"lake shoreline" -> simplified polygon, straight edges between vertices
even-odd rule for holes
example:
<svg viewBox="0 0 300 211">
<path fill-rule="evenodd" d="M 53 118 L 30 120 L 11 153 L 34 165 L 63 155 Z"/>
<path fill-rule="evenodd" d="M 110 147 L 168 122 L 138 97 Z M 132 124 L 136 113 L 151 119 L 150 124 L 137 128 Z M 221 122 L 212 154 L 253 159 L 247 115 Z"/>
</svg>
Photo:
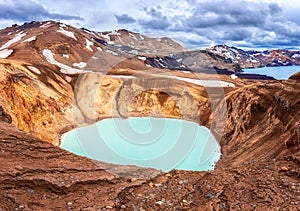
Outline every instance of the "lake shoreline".
<svg viewBox="0 0 300 211">
<path fill-rule="evenodd" d="M 214 169 L 221 156 L 221 149 L 219 144 L 212 133 L 209 129 L 194 122 L 179 119 L 167 118 L 145 117 L 130 117 L 126 119 L 120 118 L 113 118 L 101 120 L 91 125 L 74 129 L 62 134 L 59 147 L 73 153 L 93 159 L 111 163 L 126 165 L 135 165 L 148 168 L 156 168 L 167 172 L 173 169 L 202 171 Z"/>
<path fill-rule="evenodd" d="M 249 79 L 252 79 L 251 76 L 255 79 L 261 79 L 263 78 L 263 80 L 268 79 L 273 80 L 272 77 L 275 80 L 288 80 L 289 77 L 294 74 L 300 71 L 300 66 L 294 66 L 269 66 L 254 68 L 244 68 L 243 71 L 238 74 L 241 78 L 246 77 L 247 79 L 247 76 L 251 78 Z M 262 78 L 259 78 L 260 75 Z"/>
</svg>

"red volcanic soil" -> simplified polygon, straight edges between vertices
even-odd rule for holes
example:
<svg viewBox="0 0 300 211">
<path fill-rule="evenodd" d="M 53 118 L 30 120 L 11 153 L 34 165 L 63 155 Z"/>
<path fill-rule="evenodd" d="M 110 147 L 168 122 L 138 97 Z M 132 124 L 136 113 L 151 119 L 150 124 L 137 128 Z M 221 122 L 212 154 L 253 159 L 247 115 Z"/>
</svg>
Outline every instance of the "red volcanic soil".
<svg viewBox="0 0 300 211">
<path fill-rule="evenodd" d="M 93 161 L 67 152 L 18 130 L 3 121 L 0 125 L 0 158 L 1 166 L 0 173 L 1 177 L 0 188 L 0 210 L 147 210 L 296 210 L 300 209 L 300 168 L 299 131 L 297 125 L 299 118 L 299 92 L 294 92 L 300 88 L 295 79 L 283 83 L 277 82 L 250 85 L 228 94 L 226 98 L 228 116 L 223 137 L 221 141 L 223 156 L 216 169 L 208 172 L 172 171 L 168 173 L 163 173 L 150 169 L 143 169 L 135 167 L 111 165 Z M 243 100 L 241 104 L 237 104 L 238 100 Z"/>
</svg>

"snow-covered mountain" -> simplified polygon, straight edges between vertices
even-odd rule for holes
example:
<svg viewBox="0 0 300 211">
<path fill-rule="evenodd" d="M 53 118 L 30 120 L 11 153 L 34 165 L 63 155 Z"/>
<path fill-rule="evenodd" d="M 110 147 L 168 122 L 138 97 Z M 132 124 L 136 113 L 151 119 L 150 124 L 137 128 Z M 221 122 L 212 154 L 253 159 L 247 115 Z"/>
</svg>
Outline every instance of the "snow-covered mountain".
<svg viewBox="0 0 300 211">
<path fill-rule="evenodd" d="M 0 30 L 0 58 L 4 58 L 20 60 L 36 64 L 36 66 L 43 65 L 50 66 L 64 74 L 74 74 L 79 73 L 88 69 L 92 71 L 106 71 L 115 67 L 119 68 L 125 66 L 134 69 L 140 69 L 159 68 L 175 70 L 190 70 L 198 72 L 213 70 L 222 70 L 239 71 L 243 68 L 269 66 L 300 65 L 300 51 L 283 50 L 259 51 L 247 51 L 225 45 L 219 45 L 203 50 L 196 50 L 188 51 L 179 44 L 168 38 L 150 38 L 144 35 L 123 29 L 109 32 L 97 32 L 89 30 L 85 28 L 77 29 L 77 28 L 53 21 L 46 21 L 44 22 L 30 22 L 20 26 L 16 25 L 2 30 Z M 38 67 L 35 67 L 37 72 Z"/>
<path fill-rule="evenodd" d="M 276 50 L 260 52 L 258 51 L 246 51 L 237 48 L 224 45 L 219 45 L 203 50 L 193 50 L 189 51 L 174 41 L 166 37 L 158 38 L 151 38 L 144 35 L 123 29 L 109 32 L 96 32 L 83 28 L 79 29 L 68 25 L 52 21 L 46 21 L 44 22 L 34 22 L 26 23 L 20 26 L 16 25 L 0 30 L 0 58 L 29 62 L 33 67 L 31 71 L 38 73 L 42 71 L 43 67 L 46 67 L 64 74 L 71 75 L 87 71 L 110 71 L 114 69 L 126 68 L 138 70 L 145 70 L 154 68 L 176 70 L 187 70 L 197 72 L 203 72 L 219 70 L 239 71 L 243 68 L 252 67 L 271 66 L 294 65 L 300 65 L 300 51 Z"/>
<path fill-rule="evenodd" d="M 125 64 L 134 69 L 144 69 L 148 68 L 145 61 L 145 56 L 154 55 L 158 55 L 163 56 L 175 52 L 180 52 L 185 50 L 181 45 L 168 38 L 152 38 L 136 33 L 125 30 L 121 30 L 109 32 L 95 32 L 83 28 L 79 29 L 60 23 L 52 21 L 47 21 L 43 22 L 36 22 L 26 23 L 20 26 L 15 25 L 0 31 L 0 58 L 25 61 L 31 63 L 36 68 L 41 65 L 47 66 L 64 74 L 74 74 L 82 72 L 88 69 L 94 71 L 102 71 L 109 70 L 120 64 L 126 60 L 130 59 L 132 61 Z"/>
<path fill-rule="evenodd" d="M 223 56 L 228 62 L 233 63 L 239 64 L 243 68 L 259 67 L 270 66 L 283 66 L 296 65 L 300 65 L 300 50 L 272 50 L 262 51 L 250 50 L 246 51 L 234 47 L 230 47 L 226 45 L 217 45 L 206 50 L 216 55 Z"/>
</svg>

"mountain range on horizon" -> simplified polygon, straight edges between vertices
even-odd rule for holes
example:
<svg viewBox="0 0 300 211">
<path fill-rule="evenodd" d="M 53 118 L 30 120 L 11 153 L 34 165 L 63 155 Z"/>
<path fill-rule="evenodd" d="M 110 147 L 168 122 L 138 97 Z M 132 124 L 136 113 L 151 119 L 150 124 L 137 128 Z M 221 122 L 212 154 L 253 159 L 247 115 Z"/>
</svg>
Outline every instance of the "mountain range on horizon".
<svg viewBox="0 0 300 211">
<path fill-rule="evenodd" d="M 106 32 L 97 32 L 82 28 L 80 29 L 60 23 L 52 21 L 37 22 L 33 21 L 19 26 L 15 25 L 1 30 L 0 33 L 1 38 L 0 43 L 0 58 L 24 60 L 41 65 L 54 65 L 60 63 L 68 66 L 69 72 L 78 72 L 85 68 L 96 68 L 92 66 L 99 66 L 109 69 L 120 62 L 130 58 L 140 64 L 144 69 L 149 68 L 161 68 L 175 70 L 189 70 L 199 72 L 203 71 L 218 70 L 240 71 L 242 68 L 246 68 L 270 66 L 279 66 L 300 65 L 300 51 L 294 50 L 268 50 L 264 51 L 248 50 L 243 50 L 225 45 L 218 45 L 210 48 L 197 50 L 188 50 L 176 42 L 166 37 L 156 38 L 150 38 L 144 35 L 129 31 L 124 29 Z M 97 57 L 97 53 L 100 57 L 107 58 L 108 64 L 104 60 L 102 63 L 93 58 Z M 51 62 L 49 56 L 55 58 Z M 45 54 L 49 55 L 45 61 Z"/>
</svg>

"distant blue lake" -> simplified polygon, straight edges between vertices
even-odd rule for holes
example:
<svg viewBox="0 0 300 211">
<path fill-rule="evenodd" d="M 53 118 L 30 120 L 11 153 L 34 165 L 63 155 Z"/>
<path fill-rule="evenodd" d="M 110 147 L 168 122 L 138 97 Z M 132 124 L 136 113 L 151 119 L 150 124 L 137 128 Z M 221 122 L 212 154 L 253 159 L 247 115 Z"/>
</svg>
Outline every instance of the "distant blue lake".
<svg viewBox="0 0 300 211">
<path fill-rule="evenodd" d="M 127 119 L 116 118 L 104 119 L 92 125 L 78 128 L 65 133 L 62 137 L 60 147 L 73 153 L 93 159 L 118 164 L 124 164 L 135 165 L 143 167 L 150 167 L 165 171 L 169 171 L 173 169 L 203 171 L 212 170 L 219 159 L 221 154 L 219 144 L 208 129 L 195 123 L 179 119 L 144 117 L 131 117 Z"/>
<path fill-rule="evenodd" d="M 257 74 L 270 76 L 278 80 L 286 80 L 292 75 L 295 73 L 300 71 L 300 66 L 281 66 L 279 67 L 269 67 L 255 68 L 251 68 L 243 69 L 244 72 L 241 74 Z"/>
</svg>

